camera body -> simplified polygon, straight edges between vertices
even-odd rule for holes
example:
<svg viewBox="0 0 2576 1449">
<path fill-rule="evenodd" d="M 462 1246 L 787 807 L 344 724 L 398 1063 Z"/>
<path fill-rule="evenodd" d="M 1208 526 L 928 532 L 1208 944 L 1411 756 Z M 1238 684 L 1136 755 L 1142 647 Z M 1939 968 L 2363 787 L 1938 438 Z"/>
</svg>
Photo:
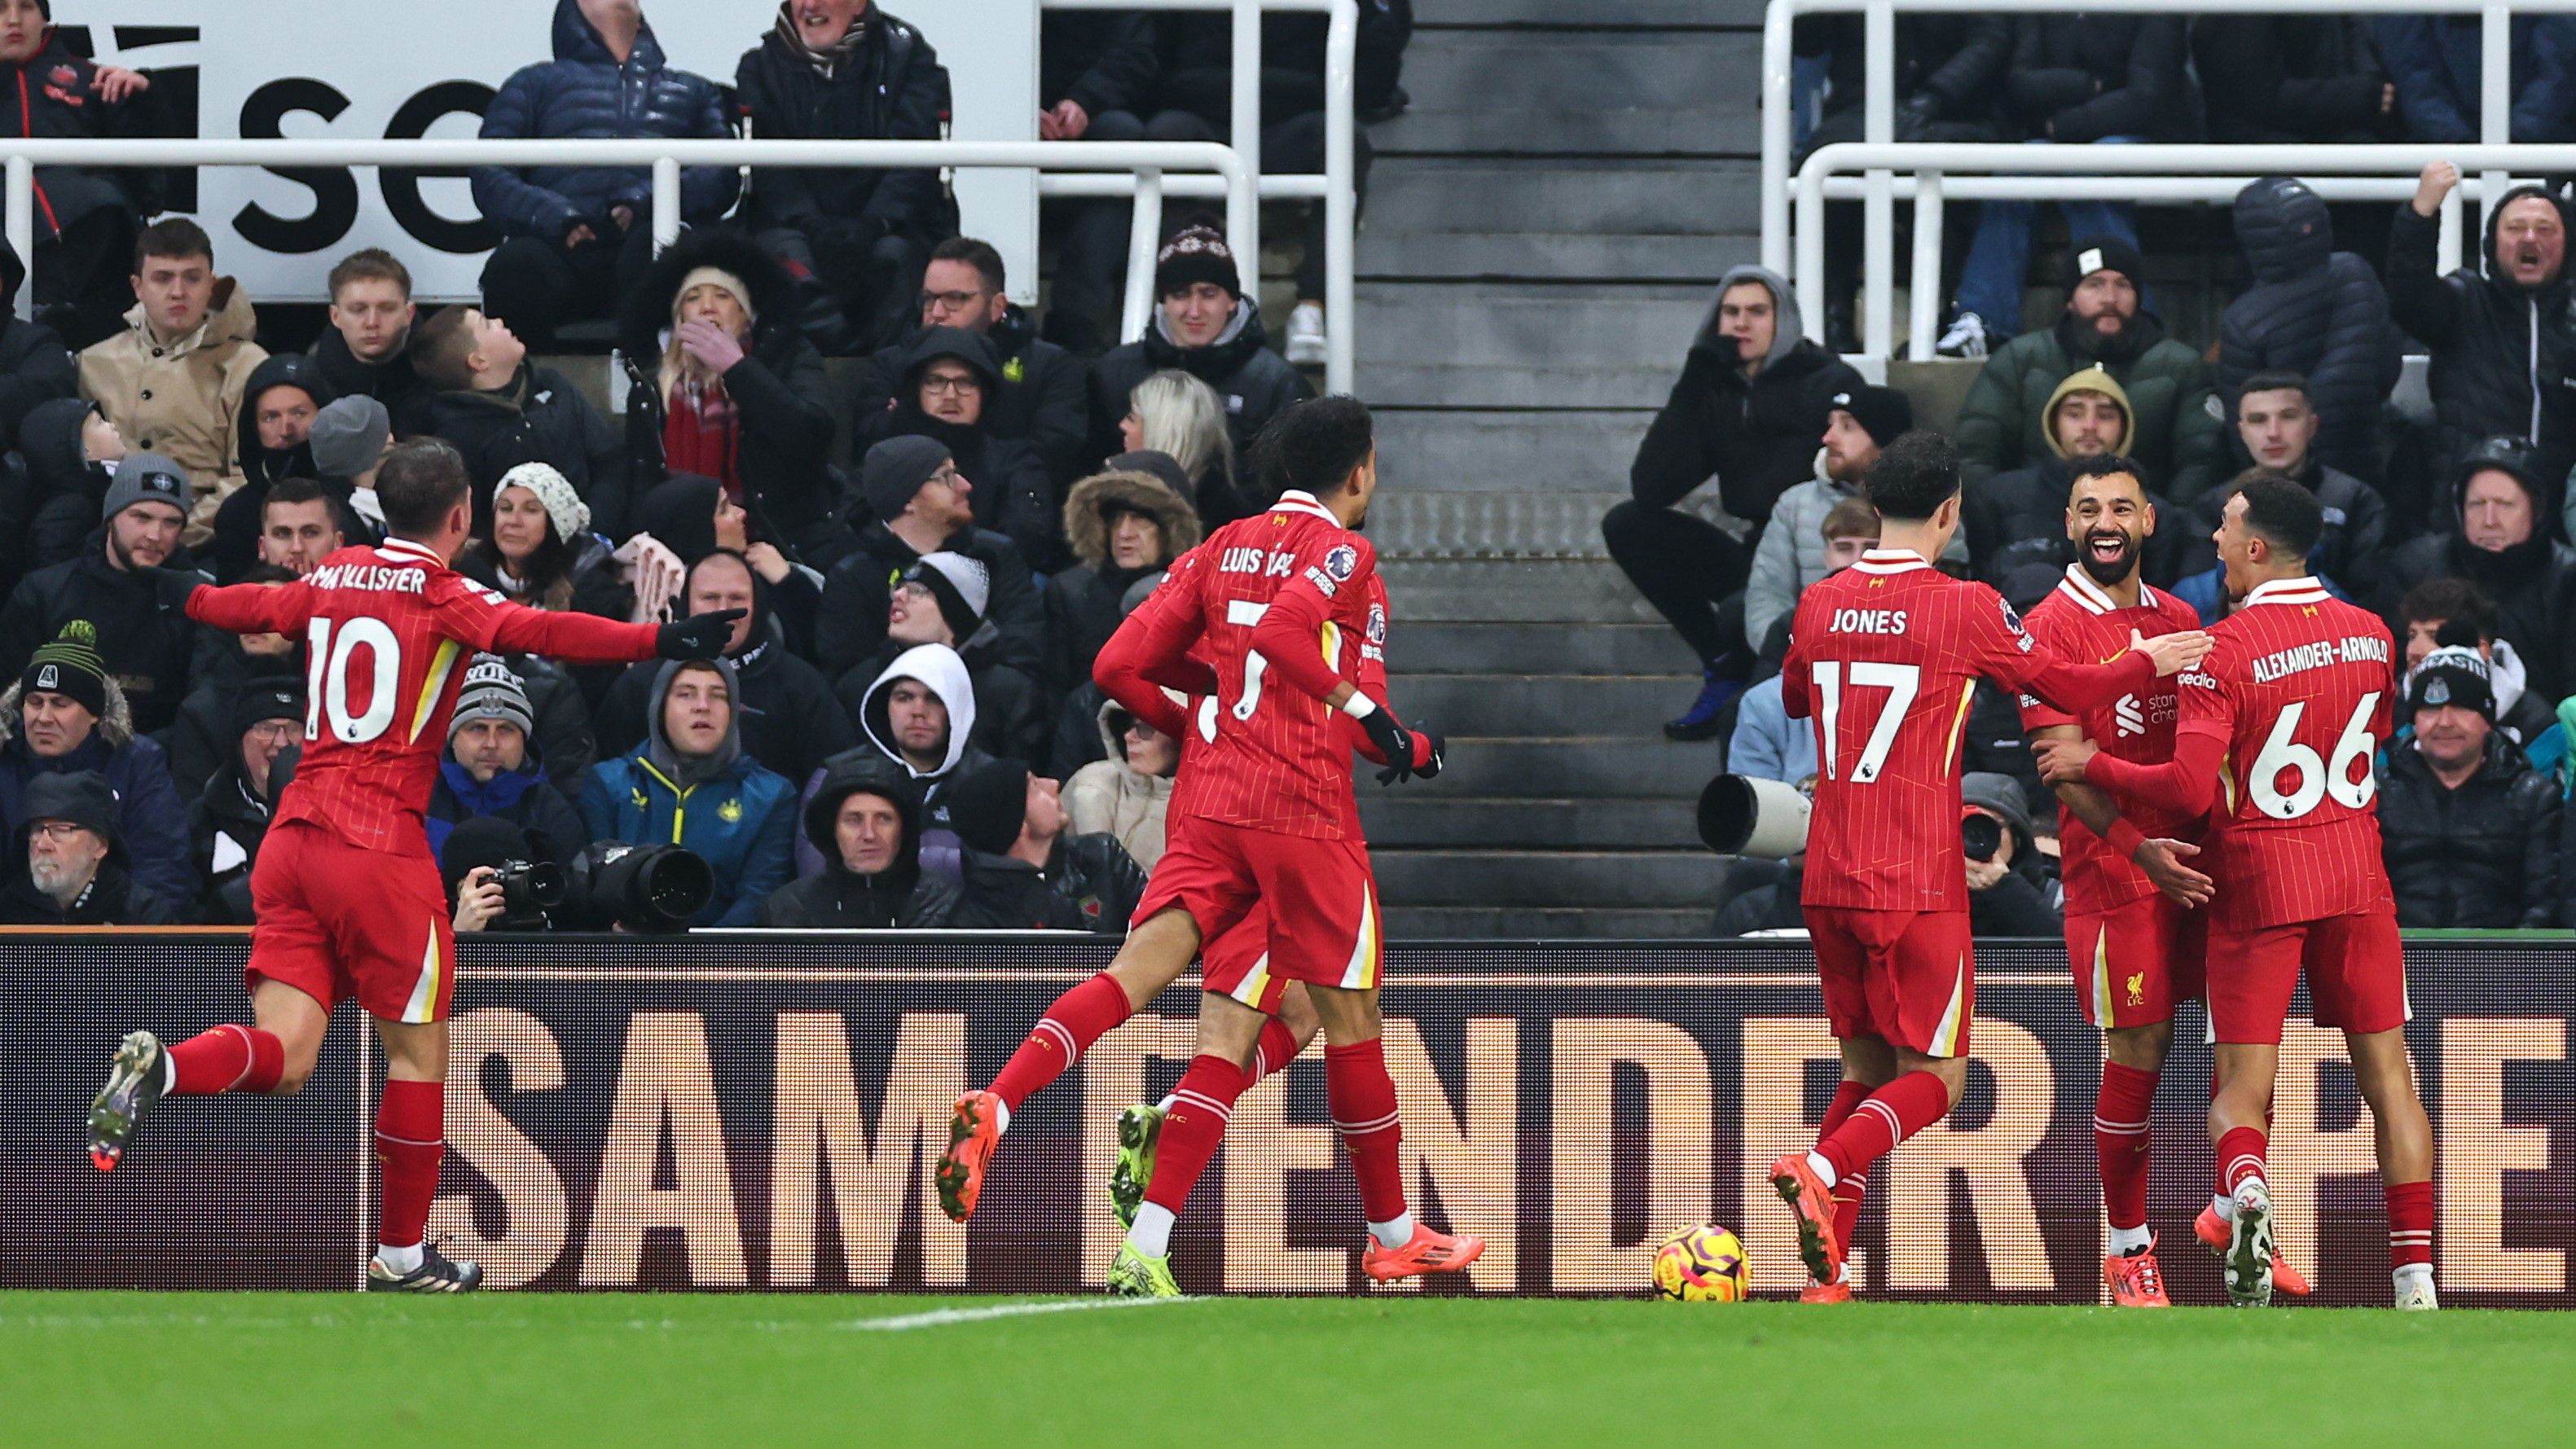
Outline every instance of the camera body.
<svg viewBox="0 0 2576 1449">
<path fill-rule="evenodd" d="M 542 930 L 550 928 L 552 913 L 566 901 L 567 884 L 563 870 L 549 861 L 508 859 L 493 867 L 493 882 L 502 888 L 504 909 L 492 924 L 499 930 Z"/>
<path fill-rule="evenodd" d="M 712 870 L 703 857 L 673 844 L 633 845 L 613 840 L 596 842 L 581 853 L 571 866 L 566 915 L 573 929 L 602 931 L 622 928 L 637 934 L 675 934 L 687 931 L 693 918 L 713 898 L 715 882 Z"/>
<path fill-rule="evenodd" d="M 1979 862 L 1991 862 L 1999 852 L 2006 827 L 1990 815 L 1979 812 L 1966 814 L 1961 821 L 1962 842 L 1967 859 Z"/>
</svg>

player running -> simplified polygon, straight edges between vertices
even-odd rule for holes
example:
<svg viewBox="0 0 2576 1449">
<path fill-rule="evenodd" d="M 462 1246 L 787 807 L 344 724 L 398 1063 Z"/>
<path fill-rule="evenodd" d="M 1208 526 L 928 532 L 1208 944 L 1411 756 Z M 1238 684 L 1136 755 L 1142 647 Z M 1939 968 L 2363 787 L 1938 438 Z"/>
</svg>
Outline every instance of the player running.
<svg viewBox="0 0 2576 1449">
<path fill-rule="evenodd" d="M 1802 897 L 1831 1030 L 1842 1046 L 1844 1078 L 1825 1115 L 1814 1151 L 1783 1153 L 1770 1170 L 1775 1188 L 1797 1217 L 1801 1254 L 1815 1279 L 1801 1297 L 1824 1303 L 1850 1298 L 1843 1265 L 1870 1163 L 1950 1111 L 1963 1088 L 1974 998 L 1958 768 L 1961 730 L 1981 675 L 2074 710 L 2107 703 L 2198 661 L 2210 646 L 2206 634 L 2127 635 L 2104 664 L 2073 662 L 2039 646 L 1992 587 L 1957 581 L 1931 567 L 1958 527 L 1961 504 L 1957 454 L 1946 438 L 1920 430 L 1898 437 L 1871 468 L 1863 488 L 1883 519 L 1880 543 L 1852 567 L 1810 587 L 1799 601 L 1782 678 L 1789 714 L 1816 720 L 1819 766 Z"/>
<path fill-rule="evenodd" d="M 2093 784 L 2058 783 L 2066 906 L 2064 933 L 2078 996 L 2106 1044 L 2093 1128 L 2109 1238 L 2102 1271 L 2116 1305 L 2170 1307 L 2146 1218 L 2152 1102 L 2171 1041 L 2174 1005 L 2201 996 L 2206 917 L 2196 910 L 2210 900 L 2215 883 L 2183 861 L 2198 854 L 2199 821 L 2172 807 L 2112 796 Z M 2065 528 L 2077 555 L 2057 589 L 2029 613 L 2033 636 L 2071 658 L 2104 658 L 2121 650 L 2133 632 L 2149 637 L 2199 628 L 2196 610 L 2141 583 L 2144 542 L 2156 532 L 2157 516 L 2136 462 L 2112 455 L 2079 462 L 2074 471 Z M 2121 760 L 2153 765 L 2172 759 L 2179 686 L 2160 679 L 2149 690 L 2079 714 L 2058 710 L 2025 693 L 2020 702 L 2031 742 L 2091 740 Z M 2307 1282 L 2276 1260 L 2276 1284 L 2285 1291 L 2304 1295 Z"/>
<path fill-rule="evenodd" d="M 1483 1250 L 1481 1239 L 1444 1235 L 1412 1219 L 1403 1194 L 1399 1112 L 1378 1036 L 1379 907 L 1350 788 L 1348 719 L 1357 722 L 1390 781 L 1439 770 L 1439 741 L 1404 730 L 1387 707 L 1359 688 L 1364 647 L 1382 647 L 1384 611 L 1371 611 L 1374 553 L 1353 530 L 1364 523 L 1377 481 L 1370 414 L 1355 399 L 1332 397 L 1298 405 L 1273 422 L 1259 446 L 1288 489 L 1269 513 L 1228 525 L 1186 558 L 1105 649 L 1095 675 L 1124 706 L 1152 718 L 1161 684 L 1190 688 L 1189 651 L 1204 638 L 1213 661 L 1215 696 L 1203 704 L 1170 810 L 1173 837 L 1110 974 L 1141 983 L 1173 981 L 1206 941 L 1220 942 L 1258 908 L 1270 914 L 1266 952 L 1211 952 L 1204 969 L 1197 1052 L 1160 1125 L 1149 1185 L 1109 1276 L 1114 1293 L 1173 1296 L 1168 1234 L 1245 1084 L 1244 1063 L 1290 982 L 1302 982 L 1330 1043 L 1325 1054 L 1329 1108 L 1350 1149 L 1372 1240 L 1362 1265 L 1376 1279 L 1463 1268 Z M 953 1217 L 972 1209 L 1009 1109 L 994 1092 L 964 1093 L 936 1181 Z"/>
<path fill-rule="evenodd" d="M 2197 816 L 2224 786 L 2206 869 L 2222 885 L 2210 909 L 2207 986 L 2219 1077 L 2210 1117 L 2220 1179 L 2210 1215 L 2227 1226 L 2226 1277 L 2232 1302 L 2267 1304 L 2278 1279 L 2266 1170 L 2267 1130 L 2285 1015 L 2304 968 L 2317 1023 L 2342 1028 L 2360 1091 L 2372 1113 L 2387 1216 L 2396 1306 L 2434 1309 L 2432 1139 L 2401 1028 L 2410 1016 L 2394 903 L 2381 853 L 2372 762 L 2392 723 L 2397 650 L 2379 617 L 2331 597 L 2306 569 L 2324 520 L 2313 494 L 2286 479 L 2254 478 L 2230 498 L 2215 536 L 2229 593 L 2244 605 L 2212 630 L 2219 644 L 2202 668 L 2182 675 L 2174 760 L 2158 766 L 2127 761 L 2078 741 L 2040 747 L 2043 779 L 2083 781 Z"/>
<path fill-rule="evenodd" d="M 459 1293 L 481 1285 L 479 1265 L 450 1259 L 422 1241 L 443 1155 L 443 1098 L 454 953 L 451 913 L 422 823 L 466 660 L 478 651 L 535 653 L 584 664 L 715 657 L 740 609 L 658 626 L 518 607 L 454 572 L 446 562 L 469 536 L 472 486 L 460 455 L 446 442 L 423 438 L 398 445 L 382 465 L 376 487 L 390 535 L 381 547 L 336 550 L 311 574 L 290 584 L 213 587 L 191 572 L 161 571 L 165 593 L 198 621 L 238 633 L 274 632 L 305 639 L 310 657 L 308 741 L 251 875 L 256 918 L 246 976 L 256 1025 L 224 1024 L 169 1047 L 147 1030 L 126 1035 L 89 1116 L 90 1155 L 102 1171 L 120 1163 L 141 1120 L 164 1095 L 293 1094 L 312 1072 L 333 1008 L 353 997 L 372 1018 L 389 1067 L 373 1130 L 380 1173 L 380 1243 L 367 1268 L 368 1290 Z"/>
</svg>

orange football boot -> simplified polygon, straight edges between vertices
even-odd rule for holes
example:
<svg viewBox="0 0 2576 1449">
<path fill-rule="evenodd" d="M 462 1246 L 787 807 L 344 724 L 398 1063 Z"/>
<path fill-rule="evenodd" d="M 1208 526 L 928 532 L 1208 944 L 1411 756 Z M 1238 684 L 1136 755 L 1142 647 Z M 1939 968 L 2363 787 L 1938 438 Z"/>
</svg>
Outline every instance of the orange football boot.
<svg viewBox="0 0 2576 1449">
<path fill-rule="evenodd" d="M 1371 1280 L 1382 1281 L 1428 1274 L 1460 1271 L 1481 1256 L 1487 1244 L 1480 1236 L 1444 1234 L 1417 1220 L 1411 1239 L 1399 1248 L 1384 1248 L 1371 1238 L 1362 1258 L 1362 1270 Z"/>
<path fill-rule="evenodd" d="M 1782 1200 L 1797 1215 L 1800 1254 L 1816 1284 L 1829 1285 L 1837 1281 L 1843 1259 L 1843 1248 L 1835 1227 L 1835 1207 L 1828 1188 L 1808 1163 L 1805 1151 L 1793 1151 L 1776 1158 L 1769 1175 Z"/>
<path fill-rule="evenodd" d="M 1800 1303 L 1817 1304 L 1847 1303 L 1853 1300 L 1853 1292 L 1848 1281 L 1839 1279 L 1828 1283 L 1811 1282 L 1802 1288 L 1799 1299 Z"/>
<path fill-rule="evenodd" d="M 2103 1258 L 2104 1282 L 2111 1288 L 2116 1307 L 2170 1308 L 2171 1303 L 2162 1283 L 2160 1266 L 2155 1255 L 2155 1244 L 2152 1238 L 2147 1247 L 2133 1255 L 2109 1254 Z"/>
<path fill-rule="evenodd" d="M 943 1210 L 952 1221 L 966 1222 L 974 1212 L 989 1163 L 998 1141 L 1001 1103 L 997 1095 L 987 1090 L 969 1090 L 956 1099 L 948 1146 L 935 1165 L 934 1181 Z"/>
<path fill-rule="evenodd" d="M 2205 1205 L 2195 1221 L 2195 1235 L 2216 1255 L 2225 1256 L 2232 1237 L 2229 1220 L 2219 1217 L 2214 1205 Z M 2312 1287 L 2300 1272 L 2286 1262 L 2276 1238 L 2272 1263 L 2273 1285 L 2276 1292 L 2302 1297 L 2310 1295 Z"/>
</svg>

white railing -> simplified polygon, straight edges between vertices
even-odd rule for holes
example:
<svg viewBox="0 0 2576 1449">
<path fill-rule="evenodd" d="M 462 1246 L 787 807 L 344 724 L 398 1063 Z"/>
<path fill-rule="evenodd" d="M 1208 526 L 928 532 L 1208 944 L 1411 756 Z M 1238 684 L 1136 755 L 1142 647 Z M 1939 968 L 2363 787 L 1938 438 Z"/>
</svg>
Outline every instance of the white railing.
<svg viewBox="0 0 2576 1449">
<path fill-rule="evenodd" d="M 1811 338 L 1821 341 L 1824 309 L 1823 207 L 1836 173 L 1869 172 L 1888 178 L 1891 197 L 1901 186 L 1892 173 L 1905 171 L 1916 212 L 1910 325 L 1917 340 L 1933 336 L 1940 296 L 1942 210 L 1948 198 L 2185 200 L 2225 200 L 2256 174 L 2374 178 L 2310 181 L 2328 199 L 2394 199 L 2413 195 L 2419 170 L 2438 159 L 2480 174 L 2449 193 L 2442 204 L 2441 267 L 2459 266 L 2463 250 L 2462 190 L 2477 184 L 2489 199 L 2502 194 L 2514 174 L 2576 169 L 2576 144 L 2331 146 L 2243 145 L 2026 146 L 2007 143 L 1836 143 L 1819 148 L 1801 167 L 1795 181 L 1796 243 L 1792 278 Z M 1863 274 L 1864 355 L 1883 358 L 1891 352 L 1892 284 L 1888 245 L 1882 244 Z M 1952 178 L 1953 171 L 1992 173 L 1983 177 Z"/>
<path fill-rule="evenodd" d="M 1260 199 L 1322 199 L 1326 209 L 1325 310 L 1328 322 L 1327 392 L 1350 393 L 1354 373 L 1356 184 L 1355 168 L 1357 0 L 1040 0 L 1042 10 L 1179 11 L 1229 11 L 1233 20 L 1230 145 L 1254 179 Z M 1326 158 L 1322 174 L 1270 175 L 1261 165 L 1261 22 L 1264 11 L 1322 12 L 1328 15 L 1325 67 Z M 1153 246 L 1137 251 L 1135 239 L 1159 229 L 1163 196 L 1216 196 L 1216 188 L 1204 178 L 1164 178 L 1140 169 L 1126 175 L 1040 176 L 1041 196 L 1135 196 L 1139 213 L 1133 230 L 1122 338 L 1140 338 L 1149 318 Z M 1239 221 L 1229 208 L 1229 242 L 1247 267 L 1246 294 L 1257 290 L 1260 237 L 1257 213 Z M 1057 143 L 1055 154 L 1100 143 Z M 1138 308 L 1140 274 L 1148 296 L 1144 311 Z"/>
<path fill-rule="evenodd" d="M 1803 14 L 1858 13 L 1864 17 L 1863 141 L 1877 155 L 1894 144 L 1895 18 L 1899 12 L 1973 14 L 2081 10 L 2087 13 L 2318 15 L 2474 14 L 2483 21 L 2479 146 L 2453 149 L 2459 153 L 2504 156 L 2512 106 L 2510 20 L 2517 14 L 2576 13 L 2576 0 L 2079 0 L 1770 0 L 1765 13 L 1761 131 L 1762 264 L 1785 275 L 1792 262 L 1791 197 L 1793 22 Z M 2197 178 L 2155 174 L 2185 163 L 2205 171 L 2293 173 L 2321 170 L 2386 171 L 2394 165 L 2321 167 L 2302 159 L 2269 164 L 2248 159 L 2253 151 L 2305 156 L 2342 149 L 2389 154 L 2428 152 L 2424 147 L 2069 147 L 2092 158 L 2071 166 L 1970 165 L 1970 169 L 1998 172 L 2099 172 L 2185 183 Z M 1944 166 L 1921 155 L 1900 161 L 1872 160 L 1856 192 L 1864 201 L 1864 274 L 1884 279 L 1892 267 L 1893 166 Z M 2118 192 L 2063 181 L 2030 189 L 1951 193 L 2016 198 L 2150 200 L 2200 199 L 2195 196 L 2146 194 L 2144 181 L 2126 180 Z M 1883 287 L 1863 340 L 1863 353 L 1884 358 L 1893 342 Z M 2143 149 L 2195 159 L 2159 167 L 2107 163 L 2104 153 Z M 2501 195 L 2507 179 L 2500 171 L 2480 177 L 2483 197 Z M 1821 302 L 1810 317 L 1810 330 L 1821 326 Z M 1803 233 L 1811 224 L 1802 214 L 1797 225 Z"/>
</svg>

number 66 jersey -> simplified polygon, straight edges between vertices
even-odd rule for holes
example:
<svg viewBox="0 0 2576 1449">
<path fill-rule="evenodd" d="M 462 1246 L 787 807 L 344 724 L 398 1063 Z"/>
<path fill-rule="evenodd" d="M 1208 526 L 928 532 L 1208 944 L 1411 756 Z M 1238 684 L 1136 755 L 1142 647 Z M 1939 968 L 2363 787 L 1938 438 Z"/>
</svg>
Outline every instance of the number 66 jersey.
<svg viewBox="0 0 2576 1449">
<path fill-rule="evenodd" d="M 2178 755 L 2192 735 L 2215 737 L 2224 748 L 2211 854 L 2197 865 L 2220 884 L 2212 906 L 2213 928 L 2232 931 L 2394 910 L 2375 809 L 2374 756 L 2391 728 L 2396 682 L 2393 638 L 2379 616 L 2333 598 L 2312 577 L 2270 581 L 2252 590 L 2239 610 L 2210 629 L 2217 645 L 2199 669 L 2181 673 Z"/>
</svg>

